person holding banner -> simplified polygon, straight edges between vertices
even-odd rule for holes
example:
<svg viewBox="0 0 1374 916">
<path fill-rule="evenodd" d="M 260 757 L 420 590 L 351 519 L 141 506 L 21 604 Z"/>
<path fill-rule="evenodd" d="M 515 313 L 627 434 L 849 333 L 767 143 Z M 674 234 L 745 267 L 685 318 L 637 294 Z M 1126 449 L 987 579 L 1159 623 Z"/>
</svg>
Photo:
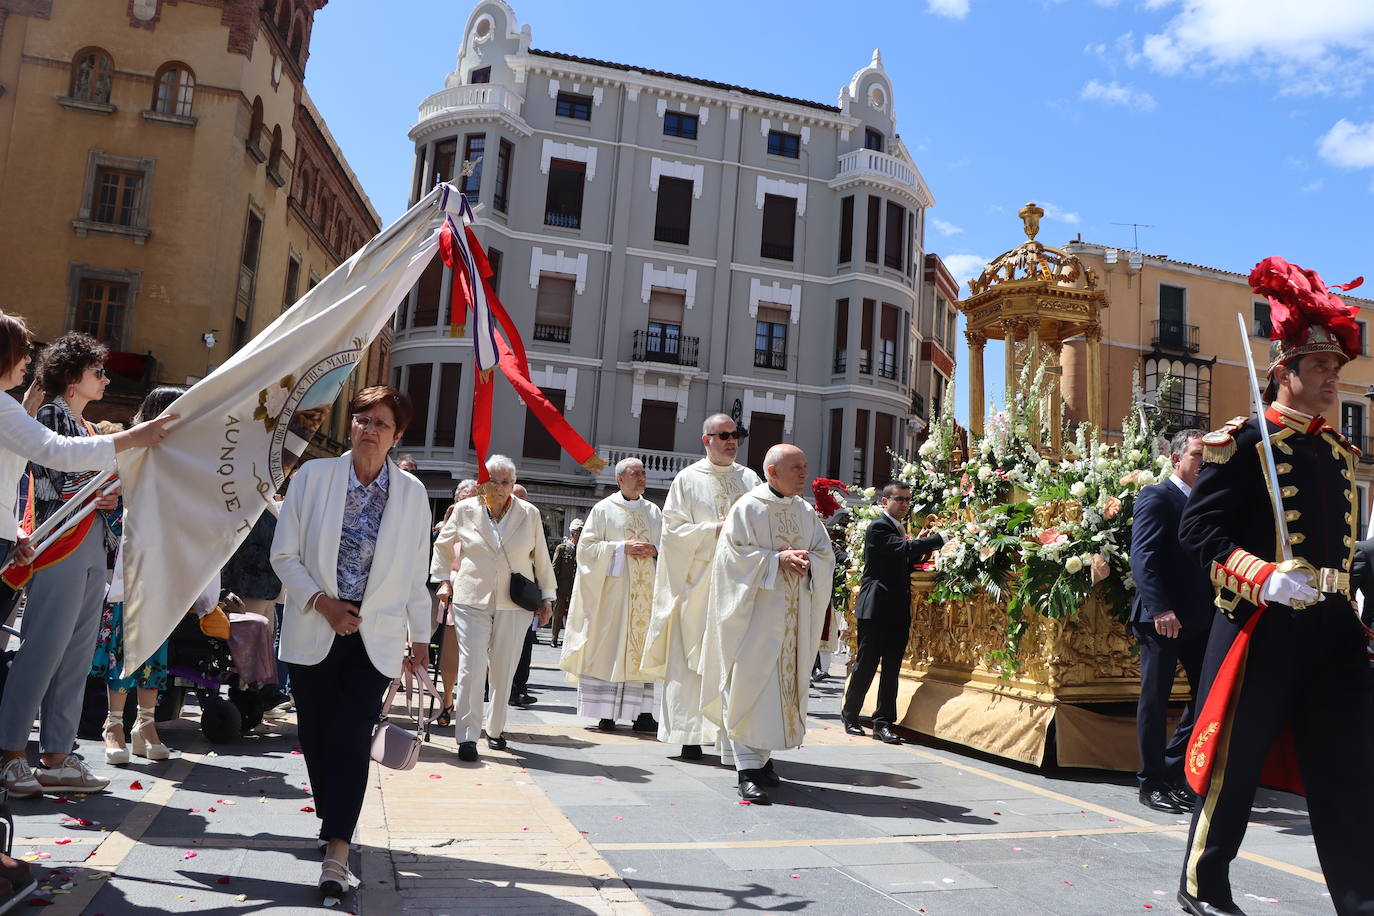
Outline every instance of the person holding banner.
<svg viewBox="0 0 1374 916">
<path fill-rule="evenodd" d="M 504 727 L 508 710 L 509 686 L 534 614 L 542 625 L 550 621 L 556 585 L 538 508 L 514 496 L 517 472 L 510 458 L 494 454 L 485 462 L 489 478 L 486 494 L 458 502 L 434 544 L 429 574 L 440 581 L 438 592 L 441 609 L 453 606 L 459 651 L 458 680 L 454 722 L 460 760 L 470 762 L 478 759 L 476 744 L 482 729 L 483 687 L 490 668 L 490 703 L 485 724 L 489 749 L 505 750 Z M 459 554 L 457 574 L 450 578 L 456 550 Z M 524 594 L 513 595 L 513 586 Z"/>
<path fill-rule="evenodd" d="M 312 787 L 325 857 L 319 884 L 322 896 L 340 898 L 356 881 L 348 867 L 349 847 L 365 796 L 373 728 L 381 714 L 384 691 L 403 669 L 423 674 L 427 660 L 431 604 L 425 578 L 429 544 L 430 511 L 426 489 L 418 479 L 399 469 L 388 457 L 412 418 L 409 397 L 386 385 L 361 389 L 349 403 L 351 451 L 337 458 L 312 460 L 301 465 L 283 502 L 272 546 L 272 565 L 285 586 L 286 602 L 279 654 L 289 664 L 300 741 Z"/>
<path fill-rule="evenodd" d="M 0 781 L 13 797 L 29 797 L 43 793 L 78 794 L 102 791 L 110 781 L 95 776 L 82 759 L 71 753 L 79 719 L 82 692 L 91 660 L 106 590 L 107 555 L 117 543 L 104 514 L 117 508 L 118 495 L 104 491 L 94 499 L 96 509 L 34 561 L 22 631 L 22 641 L 0 702 L 0 746 L 4 758 Z M 103 365 L 108 350 L 90 336 L 74 332 L 61 336 L 45 351 L 38 372 L 38 380 L 52 402 L 39 409 L 37 421 L 57 434 L 73 439 L 95 435 L 81 414 L 89 403 L 102 398 L 108 382 Z M 38 464 L 30 464 L 27 520 L 33 525 L 41 525 L 89 482 L 93 473 L 80 474 Z M 36 772 L 28 771 L 26 748 L 36 712 L 40 721 L 40 765 Z M 107 455 L 102 471 L 113 471 Z"/>
</svg>

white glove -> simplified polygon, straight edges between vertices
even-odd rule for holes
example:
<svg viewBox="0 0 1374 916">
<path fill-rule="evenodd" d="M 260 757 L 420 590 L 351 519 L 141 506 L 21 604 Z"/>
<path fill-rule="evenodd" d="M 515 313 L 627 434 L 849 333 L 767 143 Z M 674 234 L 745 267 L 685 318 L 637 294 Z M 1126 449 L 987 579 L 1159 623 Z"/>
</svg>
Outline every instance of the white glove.
<svg viewBox="0 0 1374 916">
<path fill-rule="evenodd" d="M 1285 572 L 1275 571 L 1265 581 L 1260 594 L 1261 600 L 1266 604 L 1275 603 L 1291 605 L 1293 601 L 1316 602 L 1321 595 L 1311 586 L 1312 576 L 1305 572 Z"/>
</svg>

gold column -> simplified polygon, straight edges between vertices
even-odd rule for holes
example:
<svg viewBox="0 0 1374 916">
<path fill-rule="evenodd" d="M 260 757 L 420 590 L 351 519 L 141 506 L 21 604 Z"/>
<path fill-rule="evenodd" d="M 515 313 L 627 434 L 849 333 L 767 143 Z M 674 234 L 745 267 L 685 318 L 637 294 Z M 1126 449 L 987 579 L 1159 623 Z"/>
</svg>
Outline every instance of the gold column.
<svg viewBox="0 0 1374 916">
<path fill-rule="evenodd" d="M 1061 363 L 1062 341 L 1055 340 L 1047 342 L 1046 389 L 1045 408 L 1049 414 L 1049 422 L 1051 434 L 1051 447 L 1056 456 L 1063 456 L 1062 402 L 1062 379 L 1063 373 Z"/>
<path fill-rule="evenodd" d="M 1101 354 L 1101 324 L 1094 323 L 1085 326 L 1083 332 L 1086 339 L 1087 371 L 1088 419 L 1097 428 L 1099 439 L 1103 426 L 1103 388 L 1106 383 L 1102 377 Z"/>
<path fill-rule="evenodd" d="M 1005 381 L 1004 406 L 1009 414 L 1013 413 L 1019 368 L 1016 363 L 1016 342 L 1020 339 L 1024 339 L 1028 329 L 1025 319 L 1010 318 L 1000 320 L 1004 335 L 1005 351 Z"/>
<path fill-rule="evenodd" d="M 969 349 L 969 427 L 972 436 L 982 436 L 984 432 L 984 419 L 986 410 L 984 402 L 984 353 L 987 337 L 982 331 L 969 329 L 965 333 Z"/>
<path fill-rule="evenodd" d="M 1025 363 L 1030 366 L 1033 378 L 1039 363 L 1040 353 L 1039 326 L 1038 321 L 1032 318 L 1027 324 L 1026 339 Z M 1042 426 L 1041 405 L 1039 397 L 1027 400 L 1027 408 L 1029 413 L 1028 422 L 1032 443 L 1038 450 L 1042 444 L 1041 432 Z"/>
</svg>

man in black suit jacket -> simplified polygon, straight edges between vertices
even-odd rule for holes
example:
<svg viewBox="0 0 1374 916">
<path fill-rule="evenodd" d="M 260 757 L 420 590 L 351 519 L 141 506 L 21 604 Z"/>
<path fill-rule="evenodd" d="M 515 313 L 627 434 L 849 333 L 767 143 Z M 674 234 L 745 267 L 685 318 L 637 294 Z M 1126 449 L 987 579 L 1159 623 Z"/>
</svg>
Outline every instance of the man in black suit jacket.
<svg viewBox="0 0 1374 916">
<path fill-rule="evenodd" d="M 1175 434 L 1170 444 L 1173 473 L 1168 479 L 1142 489 L 1134 505 L 1130 559 L 1136 589 L 1129 626 L 1139 643 L 1141 689 L 1137 712 L 1137 728 L 1141 768 L 1138 774 L 1140 802 L 1150 808 L 1175 814 L 1194 808 L 1194 797 L 1183 778 L 1183 761 L 1194 720 L 1197 688 L 1213 614 L 1213 590 L 1206 572 L 1183 552 L 1178 535 L 1180 517 L 1203 462 L 1202 430 L 1188 429 Z M 1169 698 L 1179 662 L 1183 665 L 1192 695 L 1167 746 L 1165 740 Z"/>
<path fill-rule="evenodd" d="M 895 745 L 903 742 L 891 729 L 897 718 L 896 703 L 899 668 L 909 641 L 910 615 L 910 576 L 914 565 L 944 544 L 944 536 L 938 533 L 914 539 L 905 534 L 900 524 L 910 510 L 911 489 L 896 481 L 885 486 L 881 501 L 884 512 L 870 523 L 865 533 L 865 556 L 859 596 L 855 608 L 858 631 L 858 654 L 850 676 L 841 717 L 847 734 L 863 735 L 858 722 L 859 712 L 880 662 L 882 667 L 873 722 L 873 737 Z"/>
</svg>

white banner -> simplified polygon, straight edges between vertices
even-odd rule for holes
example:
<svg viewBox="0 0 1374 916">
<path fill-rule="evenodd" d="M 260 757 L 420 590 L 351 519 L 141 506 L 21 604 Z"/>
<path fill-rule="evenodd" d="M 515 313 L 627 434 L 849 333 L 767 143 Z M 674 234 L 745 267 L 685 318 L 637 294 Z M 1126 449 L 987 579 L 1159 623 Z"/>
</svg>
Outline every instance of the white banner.
<svg viewBox="0 0 1374 916">
<path fill-rule="evenodd" d="M 126 451 L 117 456 L 125 506 L 123 556 L 125 583 L 124 634 L 124 676 L 130 676 L 166 640 L 193 602 L 236 549 L 301 455 L 337 398 L 346 379 L 435 254 L 446 209 L 460 220 L 462 194 L 442 184 L 346 261 L 230 359 L 177 400 L 170 411 L 180 416 L 158 448 Z"/>
</svg>

